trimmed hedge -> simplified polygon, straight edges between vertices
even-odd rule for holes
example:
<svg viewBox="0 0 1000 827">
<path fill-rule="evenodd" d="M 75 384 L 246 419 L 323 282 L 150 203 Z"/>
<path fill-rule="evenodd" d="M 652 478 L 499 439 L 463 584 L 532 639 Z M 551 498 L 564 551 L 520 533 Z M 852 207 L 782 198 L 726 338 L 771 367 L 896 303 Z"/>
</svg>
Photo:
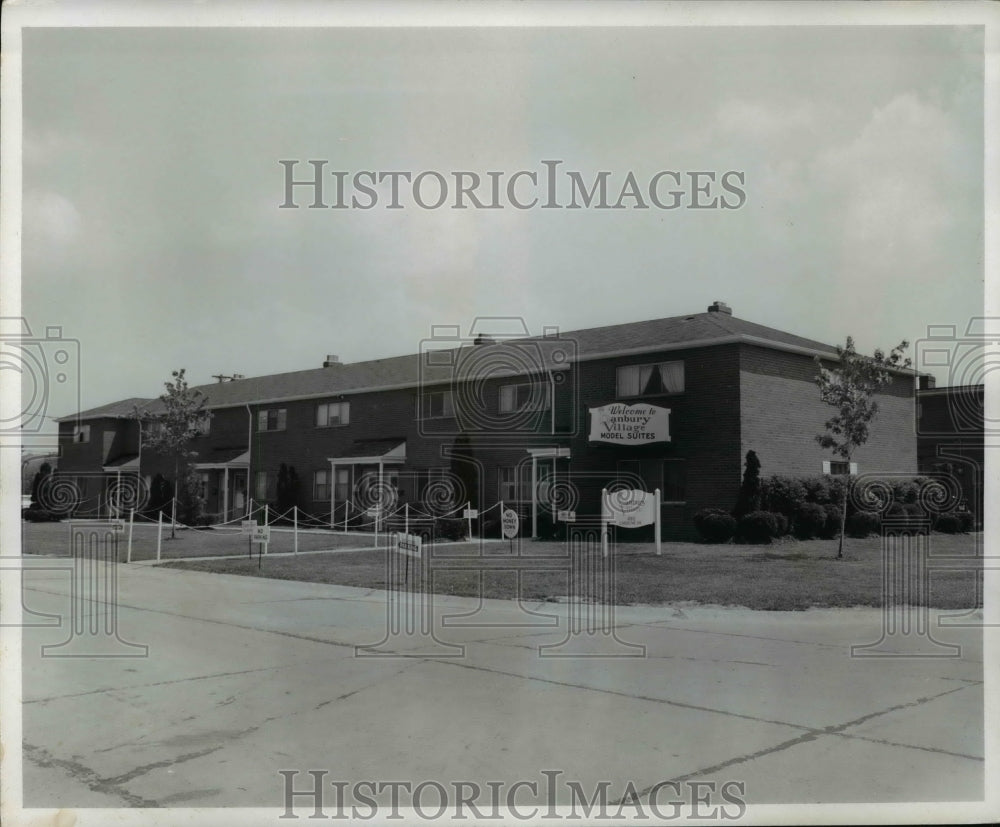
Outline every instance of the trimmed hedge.
<svg viewBox="0 0 1000 827">
<path fill-rule="evenodd" d="M 794 532 L 796 537 L 800 539 L 813 539 L 821 536 L 826 528 L 827 514 L 823 506 L 816 503 L 805 503 L 799 508 L 794 521 Z"/>
<path fill-rule="evenodd" d="M 736 533 L 737 521 L 733 516 L 724 510 L 715 508 L 707 508 L 699 511 L 692 516 L 696 529 L 703 540 L 708 543 L 724 543 L 729 541 Z"/>
<path fill-rule="evenodd" d="M 752 544 L 766 544 L 771 542 L 773 538 L 780 536 L 782 526 L 777 514 L 765 511 L 755 511 L 744 515 L 740 520 L 737 527 L 737 536 L 739 540 Z"/>
<path fill-rule="evenodd" d="M 881 532 L 881 518 L 879 514 L 874 512 L 856 512 L 848 516 L 845 528 L 845 532 L 848 536 L 856 538 L 864 538 L 872 534 Z"/>
</svg>

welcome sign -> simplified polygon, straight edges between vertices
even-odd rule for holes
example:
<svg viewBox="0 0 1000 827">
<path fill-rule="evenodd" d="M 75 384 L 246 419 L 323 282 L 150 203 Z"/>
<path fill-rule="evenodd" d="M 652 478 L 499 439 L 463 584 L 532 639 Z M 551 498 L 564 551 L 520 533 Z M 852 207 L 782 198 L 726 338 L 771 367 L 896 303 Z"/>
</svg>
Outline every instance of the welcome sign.
<svg viewBox="0 0 1000 827">
<path fill-rule="evenodd" d="M 619 444 L 635 445 L 670 441 L 669 422 L 670 409 L 648 404 L 636 404 L 612 403 L 607 405 L 590 409 L 591 425 L 589 440 Z"/>
</svg>

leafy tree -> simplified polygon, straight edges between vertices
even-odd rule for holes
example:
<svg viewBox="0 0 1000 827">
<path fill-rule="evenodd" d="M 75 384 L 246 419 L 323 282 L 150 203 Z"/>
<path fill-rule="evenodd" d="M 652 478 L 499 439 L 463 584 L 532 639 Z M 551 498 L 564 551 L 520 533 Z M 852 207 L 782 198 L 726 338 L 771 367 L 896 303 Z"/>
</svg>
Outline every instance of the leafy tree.
<svg viewBox="0 0 1000 827">
<path fill-rule="evenodd" d="M 849 464 L 857 448 L 867 442 L 871 423 L 878 413 L 878 404 L 874 396 L 879 389 L 891 382 L 893 370 L 910 368 L 911 360 L 902 355 L 909 345 L 905 340 L 891 350 L 888 356 L 878 348 L 871 357 L 856 353 L 853 337 L 848 336 L 844 347 L 837 346 L 838 366 L 829 369 L 824 366 L 821 358 L 816 356 L 817 372 L 816 380 L 822 401 L 835 409 L 836 413 L 824 424 L 825 432 L 815 437 L 823 448 L 828 449 Z M 842 506 L 839 544 L 837 557 L 842 559 L 848 496 L 846 490 Z"/>
<path fill-rule="evenodd" d="M 181 471 L 197 454 L 190 450 L 190 442 L 200 435 L 205 418 L 210 415 L 206 410 L 207 398 L 200 391 L 190 389 L 185 378 L 185 369 L 172 371 L 172 381 L 164 382 L 165 392 L 159 396 L 162 409 L 155 413 L 135 409 L 133 416 L 141 421 L 144 431 L 143 437 L 145 445 L 156 452 L 173 459 L 174 465 L 173 481 L 177 499 L 186 496 L 194 503 L 201 499 L 197 489 L 182 494 L 180 487 L 199 484 L 196 477 L 192 479 L 186 468 L 182 479 Z M 175 537 L 175 520 L 171 518 L 171 539 Z"/>
<path fill-rule="evenodd" d="M 734 510 L 734 516 L 738 519 L 750 512 L 761 510 L 762 493 L 760 475 L 761 464 L 754 450 L 749 450 L 746 455 L 744 474 L 736 506 Z"/>
</svg>

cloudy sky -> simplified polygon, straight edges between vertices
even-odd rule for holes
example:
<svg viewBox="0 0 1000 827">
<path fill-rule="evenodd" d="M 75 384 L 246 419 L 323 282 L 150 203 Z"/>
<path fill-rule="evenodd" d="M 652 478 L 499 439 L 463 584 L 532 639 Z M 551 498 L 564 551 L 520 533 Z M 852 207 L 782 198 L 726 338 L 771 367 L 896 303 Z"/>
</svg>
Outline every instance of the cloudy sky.
<svg viewBox="0 0 1000 827">
<path fill-rule="evenodd" d="M 832 343 L 851 333 L 865 350 L 919 338 L 930 324 L 964 325 L 983 310 L 983 36 L 977 27 L 797 27 L 780 28 L 500 29 L 28 29 L 23 32 L 23 313 L 36 331 L 55 324 L 81 343 L 83 408 L 130 396 L 154 396 L 177 366 L 198 384 L 221 372 L 251 375 L 318 367 L 328 352 L 351 361 L 415 352 L 434 324 L 468 325 L 476 315 L 522 316 L 533 334 L 548 324 L 567 330 L 703 311 L 713 299 L 728 301 L 737 316 Z M 556 159 L 588 180 L 607 170 L 613 199 L 630 171 L 643 183 L 660 170 L 743 171 L 747 203 L 737 210 L 451 209 L 387 208 L 387 182 L 375 209 L 283 210 L 283 159 L 325 159 L 329 171 L 544 172 L 541 161 Z M 51 412 L 65 414 L 72 400 L 54 397 Z"/>
</svg>

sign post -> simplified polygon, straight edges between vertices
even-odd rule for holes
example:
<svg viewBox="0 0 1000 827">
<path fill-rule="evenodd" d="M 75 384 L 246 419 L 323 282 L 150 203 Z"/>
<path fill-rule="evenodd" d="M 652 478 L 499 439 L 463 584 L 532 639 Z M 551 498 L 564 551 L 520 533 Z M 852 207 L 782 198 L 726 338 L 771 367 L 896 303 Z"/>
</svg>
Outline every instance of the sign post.
<svg viewBox="0 0 1000 827">
<path fill-rule="evenodd" d="M 248 558 L 252 558 L 252 535 L 257 526 L 257 523 L 255 519 L 248 519 L 241 522 L 241 533 L 248 537 Z"/>
<path fill-rule="evenodd" d="M 405 556 L 406 559 L 404 573 L 405 582 L 409 582 L 409 561 L 410 557 L 421 557 L 422 553 L 422 539 L 420 535 L 412 535 L 400 533 L 394 534 L 394 547 L 396 552 Z"/>
<path fill-rule="evenodd" d="M 468 537 L 470 541 L 473 539 L 472 528 L 472 520 L 478 518 L 478 510 L 471 507 L 471 501 L 469 501 L 463 513 L 463 517 L 467 520 Z"/>
<path fill-rule="evenodd" d="M 626 528 L 634 528 L 654 524 L 656 554 L 661 556 L 661 512 L 660 489 L 655 489 L 653 494 L 636 489 L 615 491 L 610 498 L 606 488 L 602 492 L 602 548 L 604 557 L 608 557 L 608 524 Z"/>
<path fill-rule="evenodd" d="M 510 508 L 501 510 L 501 525 L 502 535 L 510 540 L 510 548 L 512 554 L 513 552 L 513 539 L 517 534 L 519 530 L 519 517 L 516 511 Z"/>
<path fill-rule="evenodd" d="M 252 543 L 257 543 L 259 547 L 258 560 L 258 567 L 260 570 L 262 563 L 262 556 L 267 553 L 267 548 L 270 536 L 270 525 L 255 525 L 251 528 L 250 539 Z"/>
</svg>

